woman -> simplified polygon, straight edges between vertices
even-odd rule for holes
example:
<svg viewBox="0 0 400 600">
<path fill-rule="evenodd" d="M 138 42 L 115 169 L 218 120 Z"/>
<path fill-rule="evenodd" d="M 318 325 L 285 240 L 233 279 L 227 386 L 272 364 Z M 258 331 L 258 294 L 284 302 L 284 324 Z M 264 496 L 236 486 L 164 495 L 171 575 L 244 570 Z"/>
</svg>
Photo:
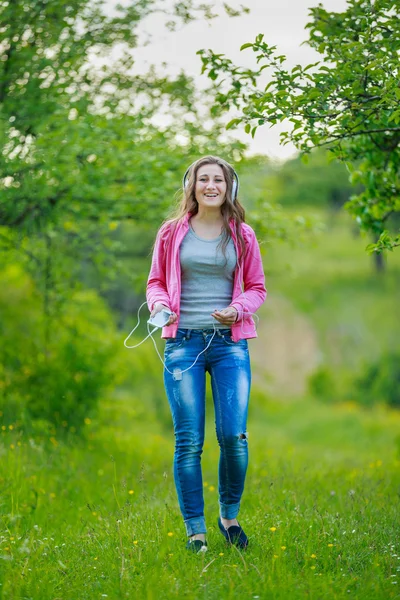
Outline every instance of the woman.
<svg viewBox="0 0 400 600">
<path fill-rule="evenodd" d="M 184 176 L 184 193 L 176 216 L 162 225 L 157 235 L 147 287 L 147 303 L 152 316 L 166 307 L 172 312 L 161 336 L 166 339 L 164 382 L 171 410 L 175 434 L 174 476 L 178 499 L 188 538 L 186 547 L 195 552 L 207 551 L 201 461 L 205 423 L 205 377 L 207 370 L 211 377 L 217 438 L 220 446 L 219 477 L 219 529 L 229 543 L 243 549 L 248 545 L 247 537 L 237 520 L 248 462 L 248 436 L 246 428 L 251 378 L 247 338 L 257 337 L 252 316 L 266 298 L 266 292 L 260 250 L 253 230 L 244 221 L 244 210 L 237 197 L 239 184 L 238 176 L 230 164 L 218 157 L 206 156 L 193 163 Z"/>
</svg>

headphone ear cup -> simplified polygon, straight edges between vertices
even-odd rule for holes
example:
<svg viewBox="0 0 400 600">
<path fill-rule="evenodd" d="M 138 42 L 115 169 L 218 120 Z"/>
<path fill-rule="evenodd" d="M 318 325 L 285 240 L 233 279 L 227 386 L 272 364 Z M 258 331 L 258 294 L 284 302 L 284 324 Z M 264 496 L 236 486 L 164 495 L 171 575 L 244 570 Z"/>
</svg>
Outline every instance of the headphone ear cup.
<svg viewBox="0 0 400 600">
<path fill-rule="evenodd" d="M 186 171 L 183 178 L 183 191 L 185 191 L 185 190 L 188 185 L 189 181 L 188 174 L 191 167 L 191 165 Z"/>
<path fill-rule="evenodd" d="M 237 200 L 239 184 L 239 180 L 237 175 L 235 171 L 234 174 L 232 189 L 232 201 L 233 203 Z"/>
</svg>

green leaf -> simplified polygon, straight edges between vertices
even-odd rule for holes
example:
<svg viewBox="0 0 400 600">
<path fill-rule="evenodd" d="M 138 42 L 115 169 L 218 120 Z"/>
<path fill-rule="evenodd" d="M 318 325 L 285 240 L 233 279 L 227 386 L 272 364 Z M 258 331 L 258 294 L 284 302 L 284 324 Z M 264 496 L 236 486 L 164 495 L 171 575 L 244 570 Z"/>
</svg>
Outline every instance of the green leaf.
<svg viewBox="0 0 400 600">
<path fill-rule="evenodd" d="M 388 119 L 388 123 L 392 122 L 390 121 L 395 121 L 395 123 L 397 123 L 399 118 L 400 118 L 400 110 L 396 110 L 390 115 Z"/>
<path fill-rule="evenodd" d="M 235 118 L 228 122 L 228 123 L 226 126 L 226 130 L 232 129 L 234 127 L 240 123 L 241 123 L 242 120 L 239 118 Z"/>
<path fill-rule="evenodd" d="M 243 44 L 240 48 L 240 52 L 241 51 L 248 48 L 253 47 L 253 43 L 247 43 Z"/>
</svg>

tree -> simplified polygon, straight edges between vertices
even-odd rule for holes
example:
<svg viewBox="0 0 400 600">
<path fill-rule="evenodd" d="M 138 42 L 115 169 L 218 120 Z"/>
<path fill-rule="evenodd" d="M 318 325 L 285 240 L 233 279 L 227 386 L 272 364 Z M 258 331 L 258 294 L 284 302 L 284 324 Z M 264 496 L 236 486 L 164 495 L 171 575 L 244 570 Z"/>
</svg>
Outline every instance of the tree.
<svg viewBox="0 0 400 600">
<path fill-rule="evenodd" d="M 157 76 L 153 69 L 143 76 L 135 74 L 133 51 L 138 43 L 137 27 L 145 16 L 160 9 L 158 0 L 139 0 L 125 7 L 120 6 L 117 16 L 108 16 L 101 11 L 103 2 L 96 0 L 76 0 L 66 3 L 60 1 L 0 1 L 0 47 L 2 51 L 0 66 L 0 119 L 2 150 L 0 162 L 0 178 L 5 189 L 0 208 L 0 224 L 39 231 L 49 218 L 56 217 L 75 201 L 75 211 L 82 211 L 83 216 L 93 215 L 94 209 L 106 203 L 107 210 L 125 216 L 127 203 L 130 214 L 135 213 L 132 193 L 143 202 L 143 187 L 146 191 L 147 204 L 163 157 L 158 154 L 163 145 L 176 151 L 177 115 L 180 130 L 189 142 L 207 134 L 205 130 L 192 124 L 196 121 L 195 92 L 192 81 L 183 74 L 174 79 Z M 196 10 L 209 13 L 208 5 L 197 6 L 190 1 L 174 3 L 171 17 L 176 16 L 175 20 L 188 21 Z M 173 125 L 161 133 L 152 124 L 152 118 L 164 103 L 168 103 Z M 144 201 L 137 209 L 143 219 Z M 120 206 L 115 207 L 116 195 Z"/>
<path fill-rule="evenodd" d="M 163 3 L 156 0 L 138 0 L 118 9 L 114 16 L 105 15 L 101 0 L 42 1 L 32 0 L 1 0 L 0 5 L 0 137 L 2 148 L 0 156 L 0 185 L 2 189 L 0 204 L 0 244 L 2 249 L 19 248 L 32 275 L 41 280 L 45 310 L 57 305 L 48 298 L 61 300 L 76 278 L 76 272 L 83 260 L 108 264 L 102 275 L 112 277 L 116 269 L 109 234 L 121 220 L 131 219 L 146 223 L 159 223 L 176 189 L 182 168 L 192 153 L 220 149 L 219 134 L 224 126 L 216 124 L 212 132 L 202 126 L 196 106 L 196 93 L 192 80 L 183 74 L 173 78 L 158 74 L 152 69 L 144 75 L 136 75 L 134 67 L 134 51 L 138 44 L 138 26 L 150 12 L 162 11 Z M 188 21 L 198 14 L 212 19 L 210 5 L 189 1 L 171 4 L 168 26 Z M 153 124 L 153 116 L 167 104 L 171 123 L 162 129 Z M 242 151 L 244 145 L 238 142 L 228 143 L 224 146 L 229 153 Z"/>
<path fill-rule="evenodd" d="M 254 70 L 237 67 L 223 55 L 214 54 L 211 50 L 199 50 L 204 70 L 215 83 L 215 98 L 221 110 L 237 109 L 239 115 L 228 123 L 227 129 L 244 124 L 246 132 L 254 135 L 258 127 L 288 121 L 292 127 L 281 135 L 283 145 L 291 141 L 306 159 L 312 148 L 326 146 L 333 157 L 345 163 L 350 174 L 351 183 L 362 185 L 362 191 L 353 195 L 345 207 L 356 219 L 362 230 L 371 232 L 376 241 L 366 249 L 378 253 L 400 246 L 400 235 L 389 231 L 388 219 L 400 210 L 400 183 L 399 178 L 400 156 L 400 61 L 398 52 L 400 36 L 399 0 L 348 0 L 348 7 L 343 13 L 327 12 L 321 4 L 309 10 L 312 20 L 308 23 L 309 37 L 307 43 L 322 56 L 322 60 L 304 67 L 297 65 L 290 70 L 284 67 L 285 57 L 276 53 L 276 46 L 269 46 L 261 33 L 254 42 L 244 44 L 241 49 L 251 48 L 256 54 L 258 68 Z M 266 69 L 270 76 L 266 86 L 258 82 Z"/>
</svg>

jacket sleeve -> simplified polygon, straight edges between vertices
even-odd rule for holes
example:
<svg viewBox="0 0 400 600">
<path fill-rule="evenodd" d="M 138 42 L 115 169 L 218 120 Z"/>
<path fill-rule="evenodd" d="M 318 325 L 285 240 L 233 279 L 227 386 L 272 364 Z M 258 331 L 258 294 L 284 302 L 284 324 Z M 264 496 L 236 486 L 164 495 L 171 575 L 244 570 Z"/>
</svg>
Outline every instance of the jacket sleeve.
<svg viewBox="0 0 400 600">
<path fill-rule="evenodd" d="M 169 233 L 167 224 L 160 228 L 157 234 L 152 257 L 152 261 L 146 289 L 146 298 L 148 306 L 150 312 L 152 312 L 155 303 L 159 302 L 170 308 L 170 300 L 167 289 L 166 276 L 166 268 L 165 245 L 166 239 Z"/>
<path fill-rule="evenodd" d="M 260 249 L 253 229 L 249 226 L 245 224 L 245 228 L 242 232 L 246 243 L 246 253 L 241 267 L 241 276 L 243 283 L 243 292 L 233 300 L 231 304 L 238 312 L 238 322 L 241 316 L 245 317 L 247 313 L 255 313 L 265 300 L 267 295 L 267 291 L 265 287 L 265 279 Z"/>
</svg>

